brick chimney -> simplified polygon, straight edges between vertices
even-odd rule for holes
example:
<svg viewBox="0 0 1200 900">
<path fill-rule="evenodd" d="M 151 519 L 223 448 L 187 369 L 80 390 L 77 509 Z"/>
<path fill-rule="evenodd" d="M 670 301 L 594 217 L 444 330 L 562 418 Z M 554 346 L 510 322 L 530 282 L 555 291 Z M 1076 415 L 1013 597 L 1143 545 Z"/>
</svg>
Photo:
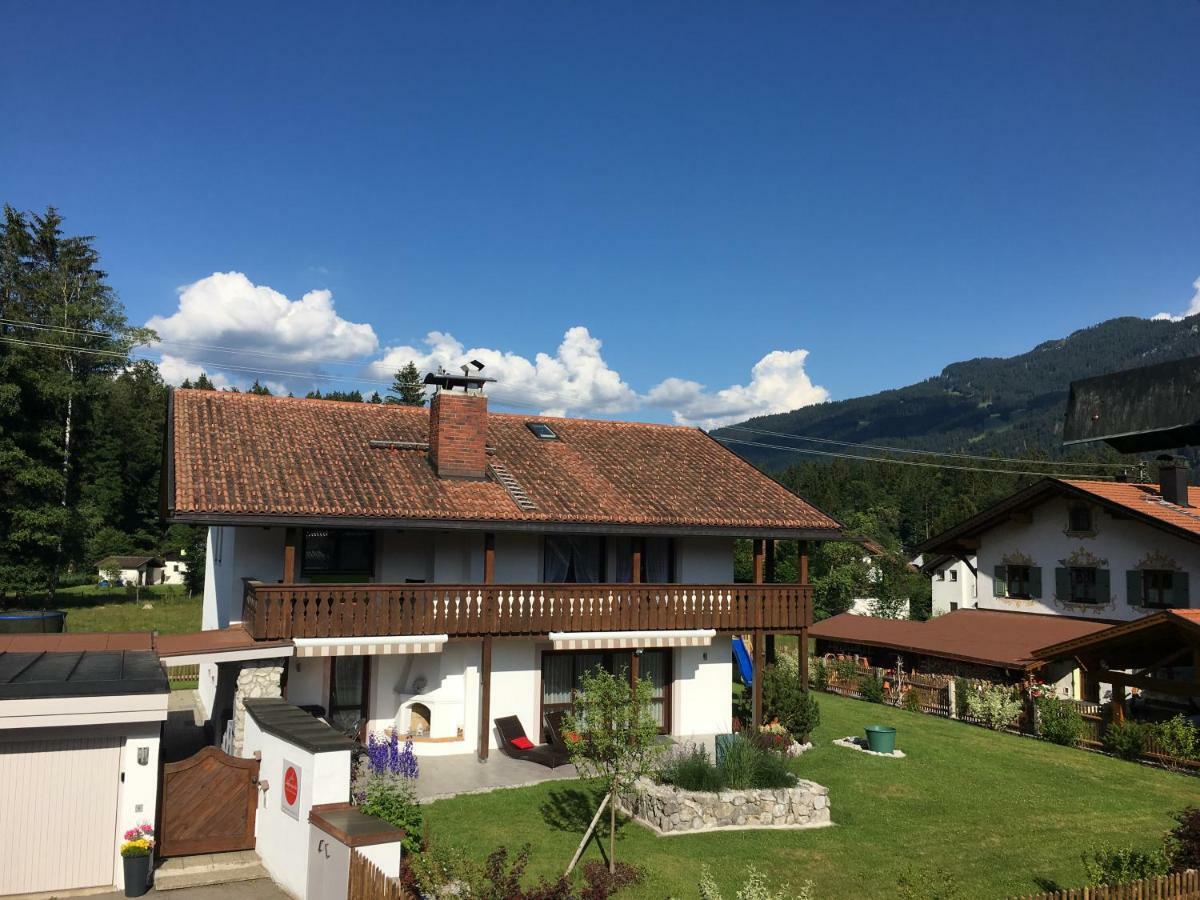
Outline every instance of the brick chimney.
<svg viewBox="0 0 1200 900">
<path fill-rule="evenodd" d="M 442 478 L 479 480 L 486 478 L 487 462 L 487 398 L 480 392 L 456 392 L 442 387 L 433 394 L 430 407 L 429 457 L 437 475 Z"/>
<path fill-rule="evenodd" d="M 1163 500 L 1181 506 L 1190 506 L 1188 493 L 1189 473 L 1188 464 L 1186 460 L 1182 458 L 1169 456 L 1158 456 L 1160 493 Z"/>
</svg>

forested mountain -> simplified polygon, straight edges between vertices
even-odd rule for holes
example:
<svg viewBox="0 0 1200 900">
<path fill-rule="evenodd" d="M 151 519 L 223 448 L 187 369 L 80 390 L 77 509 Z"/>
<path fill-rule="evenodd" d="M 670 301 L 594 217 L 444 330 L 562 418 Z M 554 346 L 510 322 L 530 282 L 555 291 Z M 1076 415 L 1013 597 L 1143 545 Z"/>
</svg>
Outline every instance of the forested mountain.
<svg viewBox="0 0 1200 900">
<path fill-rule="evenodd" d="M 1200 354 L 1200 315 L 1177 322 L 1126 317 L 1109 320 L 1010 358 L 978 358 L 949 365 L 939 375 L 915 384 L 862 397 L 816 405 L 781 414 L 755 418 L 742 425 L 787 434 L 924 449 L 1010 456 L 1064 456 L 1060 441 L 1069 382 L 1085 377 Z M 737 445 L 737 451 L 760 466 L 775 469 L 795 461 L 796 455 L 783 451 Z M 774 437 L 724 429 L 718 435 L 764 443 L 782 443 Z"/>
</svg>

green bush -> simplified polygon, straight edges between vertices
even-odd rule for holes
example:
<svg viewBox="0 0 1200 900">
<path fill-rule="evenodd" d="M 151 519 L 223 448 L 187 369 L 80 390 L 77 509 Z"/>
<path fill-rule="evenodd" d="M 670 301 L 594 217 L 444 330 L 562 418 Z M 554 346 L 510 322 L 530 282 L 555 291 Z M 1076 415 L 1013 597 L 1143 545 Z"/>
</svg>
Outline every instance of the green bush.
<svg viewBox="0 0 1200 900">
<path fill-rule="evenodd" d="M 820 720 L 820 710 L 816 699 L 811 692 L 803 689 L 798 673 L 790 667 L 772 666 L 766 669 L 763 679 L 763 707 L 768 720 L 777 718 L 782 726 L 801 743 L 807 742 Z"/>
<path fill-rule="evenodd" d="M 1169 870 L 1165 853 L 1161 848 L 1148 853 L 1130 848 L 1111 849 L 1099 848 L 1082 854 L 1082 858 L 1087 874 L 1089 885 L 1116 885 L 1164 874 Z"/>
<path fill-rule="evenodd" d="M 1127 760 L 1138 760 L 1144 752 L 1150 727 L 1142 723 L 1127 720 L 1119 723 L 1110 723 L 1104 732 L 1103 741 L 1105 748 L 1114 755 Z"/>
<path fill-rule="evenodd" d="M 1195 725 L 1180 713 L 1168 721 L 1160 723 L 1154 727 L 1154 737 L 1162 752 L 1178 759 L 1187 760 L 1196 759 L 1197 730 Z"/>
<path fill-rule="evenodd" d="M 909 864 L 899 878 L 895 896 L 900 900 L 962 900 L 966 895 L 953 874 L 947 869 L 939 865 L 927 865 Z"/>
<path fill-rule="evenodd" d="M 862 699 L 874 703 L 884 703 L 884 691 L 882 679 L 873 672 L 868 674 L 861 676 L 858 682 L 858 691 Z"/>
<path fill-rule="evenodd" d="M 999 684 L 990 684 L 985 686 L 981 685 L 969 690 L 966 703 L 968 713 L 992 730 L 1002 730 L 1012 725 L 1020 714 L 1022 702 L 1010 686 Z"/>
<path fill-rule="evenodd" d="M 1038 734 L 1044 739 L 1060 745 L 1071 746 L 1078 744 L 1084 733 L 1085 723 L 1076 705 L 1053 696 L 1043 696 L 1036 699 L 1038 714 Z"/>
<path fill-rule="evenodd" d="M 910 687 L 908 691 L 904 694 L 903 703 L 903 708 L 911 712 L 921 712 L 922 708 L 920 696 L 916 689 Z"/>
<path fill-rule="evenodd" d="M 737 900 L 814 900 L 812 881 L 806 882 L 797 889 L 785 884 L 775 887 L 770 886 L 766 875 L 752 865 L 746 867 L 746 880 L 736 895 Z M 700 900 L 725 900 L 707 865 L 702 865 L 698 891 Z"/>
<path fill-rule="evenodd" d="M 404 829 L 406 833 L 403 843 L 404 854 L 420 853 L 423 816 L 420 805 L 416 798 L 412 779 L 371 779 L 363 787 L 361 800 L 358 804 L 359 809 L 365 814 L 377 817 L 396 827 Z"/>
<path fill-rule="evenodd" d="M 839 659 L 834 661 L 833 665 L 835 674 L 842 680 L 849 680 L 857 677 L 859 671 L 859 667 L 855 659 Z"/>
<path fill-rule="evenodd" d="M 1173 815 L 1177 824 L 1167 836 L 1166 849 L 1172 872 L 1180 872 L 1200 868 L 1200 809 L 1190 806 Z"/>
<path fill-rule="evenodd" d="M 796 784 L 796 776 L 788 769 L 786 757 L 776 752 L 767 752 L 760 750 L 756 757 L 751 787 L 766 789 L 789 788 Z"/>
<path fill-rule="evenodd" d="M 810 683 L 811 687 L 817 690 L 824 691 L 828 685 L 828 670 L 823 660 L 818 659 L 814 661 L 810 667 Z"/>
<path fill-rule="evenodd" d="M 759 758 L 766 753 L 739 733 L 725 745 L 719 768 L 724 786 L 733 789 L 747 789 L 753 787 Z"/>
<path fill-rule="evenodd" d="M 957 717 L 961 719 L 965 717 L 968 711 L 967 706 L 967 699 L 972 688 L 970 681 L 964 677 L 959 676 L 954 678 L 955 688 L 955 704 L 956 708 L 955 713 Z"/>
<path fill-rule="evenodd" d="M 685 749 L 667 758 L 659 774 L 658 780 L 662 783 L 673 785 L 679 789 L 691 791 L 717 792 L 724 788 L 724 781 L 720 771 L 713 764 L 704 746 L 693 746 Z"/>
</svg>

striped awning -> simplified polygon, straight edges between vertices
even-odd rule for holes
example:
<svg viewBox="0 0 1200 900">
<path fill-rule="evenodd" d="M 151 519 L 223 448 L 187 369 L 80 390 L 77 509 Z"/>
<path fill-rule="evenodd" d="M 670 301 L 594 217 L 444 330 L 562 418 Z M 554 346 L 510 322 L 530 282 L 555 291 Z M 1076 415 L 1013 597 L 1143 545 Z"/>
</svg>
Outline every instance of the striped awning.
<svg viewBox="0 0 1200 900">
<path fill-rule="evenodd" d="M 698 630 L 600 632 L 553 632 L 548 635 L 555 650 L 597 650 L 710 646 L 716 633 L 714 629 Z"/>
<path fill-rule="evenodd" d="M 440 653 L 449 636 L 444 635 L 404 636 L 397 635 L 369 637 L 294 638 L 293 642 L 296 657 L 308 657 Z"/>
</svg>

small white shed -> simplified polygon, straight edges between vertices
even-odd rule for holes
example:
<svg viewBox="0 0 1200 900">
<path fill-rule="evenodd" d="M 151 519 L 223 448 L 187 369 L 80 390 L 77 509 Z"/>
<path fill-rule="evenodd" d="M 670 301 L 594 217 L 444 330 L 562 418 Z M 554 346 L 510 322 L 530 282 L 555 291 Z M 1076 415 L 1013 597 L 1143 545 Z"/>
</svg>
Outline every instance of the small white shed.
<svg viewBox="0 0 1200 900">
<path fill-rule="evenodd" d="M 0 635 L 0 780 L 5 796 L 0 808 L 0 847 L 4 847 L 4 864 L 0 866 L 0 895 L 124 885 L 120 845 L 123 832 L 137 824 L 155 822 L 162 722 L 166 720 L 169 688 L 166 676 L 147 635 L 63 635 Z"/>
</svg>

